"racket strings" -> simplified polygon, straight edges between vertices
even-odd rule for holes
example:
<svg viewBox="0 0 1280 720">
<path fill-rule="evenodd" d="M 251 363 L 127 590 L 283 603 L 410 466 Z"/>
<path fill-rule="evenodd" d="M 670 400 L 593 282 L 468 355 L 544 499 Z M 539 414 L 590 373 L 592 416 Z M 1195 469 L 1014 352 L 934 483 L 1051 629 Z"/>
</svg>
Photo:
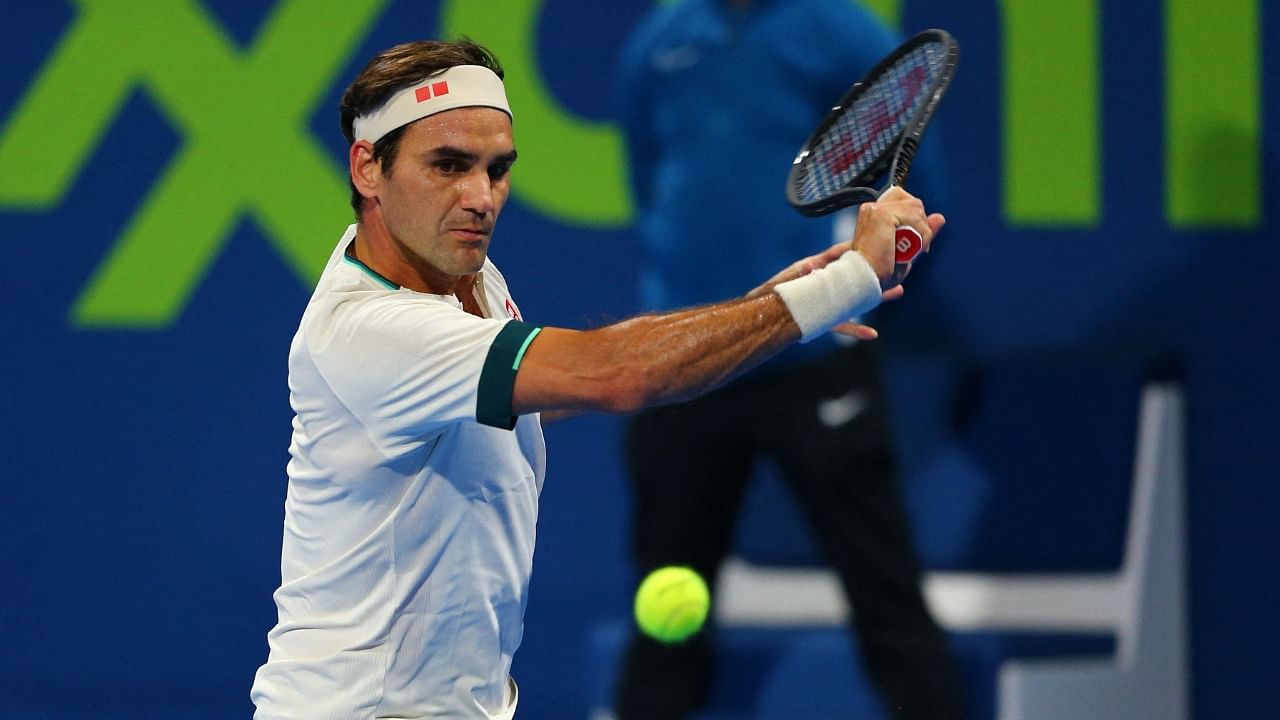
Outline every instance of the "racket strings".
<svg viewBox="0 0 1280 720">
<path fill-rule="evenodd" d="M 925 43 L 911 50 L 863 88 L 862 92 L 828 127 L 810 152 L 802 156 L 796 179 L 796 193 L 804 202 L 813 202 L 832 195 L 860 177 L 869 182 L 870 176 L 876 173 L 910 120 L 929 97 L 946 61 L 946 50 L 940 43 Z"/>
</svg>

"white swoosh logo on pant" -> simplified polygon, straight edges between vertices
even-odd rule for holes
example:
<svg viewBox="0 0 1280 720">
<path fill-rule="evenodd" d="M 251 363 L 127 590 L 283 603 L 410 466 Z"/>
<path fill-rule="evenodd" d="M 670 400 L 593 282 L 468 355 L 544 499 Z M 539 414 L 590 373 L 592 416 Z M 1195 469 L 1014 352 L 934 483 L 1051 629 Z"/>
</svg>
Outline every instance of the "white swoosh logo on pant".
<svg viewBox="0 0 1280 720">
<path fill-rule="evenodd" d="M 818 416 L 823 425 L 829 428 L 835 428 L 846 424 L 858 416 L 867 408 L 868 402 L 864 393 L 855 390 L 836 398 L 826 399 L 819 402 L 817 408 Z"/>
</svg>

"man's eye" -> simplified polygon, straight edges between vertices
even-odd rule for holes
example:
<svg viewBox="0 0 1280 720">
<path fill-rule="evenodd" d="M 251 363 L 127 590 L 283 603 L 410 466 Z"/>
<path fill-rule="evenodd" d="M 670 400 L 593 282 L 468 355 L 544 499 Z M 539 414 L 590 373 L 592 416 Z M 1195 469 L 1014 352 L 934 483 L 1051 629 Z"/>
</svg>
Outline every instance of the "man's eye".
<svg viewBox="0 0 1280 720">
<path fill-rule="evenodd" d="M 492 179 L 499 179 L 506 176 L 510 171 L 511 165 L 507 163 L 491 166 L 489 170 L 489 174 Z"/>
<path fill-rule="evenodd" d="M 435 161 L 434 166 L 436 170 L 449 176 L 453 176 L 453 174 L 464 173 L 471 169 L 472 164 L 461 158 L 441 158 Z"/>
</svg>

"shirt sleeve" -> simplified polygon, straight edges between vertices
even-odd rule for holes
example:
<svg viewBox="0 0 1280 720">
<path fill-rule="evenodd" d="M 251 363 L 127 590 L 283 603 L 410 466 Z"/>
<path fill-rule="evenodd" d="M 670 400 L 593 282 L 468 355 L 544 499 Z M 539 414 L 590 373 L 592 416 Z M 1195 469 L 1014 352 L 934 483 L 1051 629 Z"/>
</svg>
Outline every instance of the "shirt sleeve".
<svg viewBox="0 0 1280 720">
<path fill-rule="evenodd" d="M 669 7 L 657 7 L 645 16 L 633 31 L 624 45 L 615 68 L 612 102 L 615 117 L 625 139 L 624 148 L 627 154 L 627 168 L 629 187 L 633 199 L 640 208 L 648 208 L 652 203 L 651 185 L 654 165 L 660 154 L 652 129 L 652 82 L 649 61 L 656 35 L 664 25 L 673 10 Z"/>
<path fill-rule="evenodd" d="M 390 456 L 416 446 L 451 423 L 477 422 L 505 429 L 514 427 L 515 417 L 511 415 L 511 392 L 523 352 L 541 327 L 514 320 L 480 318 L 436 300 L 399 294 L 356 303 L 335 313 L 325 331 L 314 337 L 311 350 L 316 366 L 339 401 L 367 428 L 374 441 Z"/>
<path fill-rule="evenodd" d="M 516 418 L 511 411 L 515 377 L 528 346 L 541 330 L 541 327 L 512 319 L 505 324 L 489 347 L 480 377 L 477 398 L 476 420 L 482 424 L 509 430 L 515 426 Z"/>
</svg>

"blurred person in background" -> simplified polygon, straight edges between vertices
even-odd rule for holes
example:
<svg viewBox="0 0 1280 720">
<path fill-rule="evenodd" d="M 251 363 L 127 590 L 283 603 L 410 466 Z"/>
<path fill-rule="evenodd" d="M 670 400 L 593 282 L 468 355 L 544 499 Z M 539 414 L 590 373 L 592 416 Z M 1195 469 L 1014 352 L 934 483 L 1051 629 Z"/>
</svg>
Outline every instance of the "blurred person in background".
<svg viewBox="0 0 1280 720">
<path fill-rule="evenodd" d="M 963 704 L 944 635 L 928 612 L 920 587 L 920 573 L 896 478 L 874 343 L 842 342 L 830 334 L 785 350 L 752 374 L 691 402 L 642 411 L 626 427 L 625 447 L 633 494 L 633 553 L 640 576 L 665 565 L 690 565 L 714 588 L 718 570 L 731 548 L 735 517 L 753 467 L 761 456 L 774 460 L 799 503 L 853 610 L 852 627 L 868 674 L 894 718 L 958 718 Z M 638 238 L 642 245 L 641 300 L 646 311 L 702 305 L 730 295 L 794 257 L 809 254 L 832 243 L 834 216 L 806 219 L 784 199 L 784 182 L 793 157 L 822 117 L 852 83 L 897 45 L 898 38 L 851 0 L 685 0 L 659 5 L 637 25 L 623 52 L 617 86 L 619 118 L 627 139 Z M 683 645 L 663 645 L 633 631 L 613 704 L 619 720 L 683 719 L 699 707 L 711 680 L 713 652 L 710 628 Z"/>
</svg>

